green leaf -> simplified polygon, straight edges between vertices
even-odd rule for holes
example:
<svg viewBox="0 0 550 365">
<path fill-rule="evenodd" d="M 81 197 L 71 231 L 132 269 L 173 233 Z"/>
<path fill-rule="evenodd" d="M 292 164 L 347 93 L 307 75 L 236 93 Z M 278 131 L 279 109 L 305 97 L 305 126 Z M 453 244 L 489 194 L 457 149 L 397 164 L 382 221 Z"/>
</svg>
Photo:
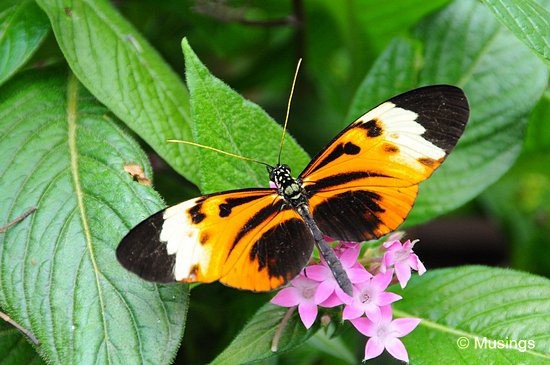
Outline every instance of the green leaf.
<svg viewBox="0 0 550 365">
<path fill-rule="evenodd" d="M 165 142 L 169 139 L 177 139 L 192 140 L 190 110 L 187 90 L 180 79 L 140 34 L 105 0 L 36 0 L 49 16 L 58 43 L 75 75 L 97 99 L 105 105 L 145 141 L 177 171 L 192 182 L 198 182 L 197 168 L 192 147 Z"/>
<path fill-rule="evenodd" d="M 185 58 L 187 82 L 191 95 L 191 102 L 194 119 L 194 130 L 195 140 L 201 144 L 239 155 L 263 161 L 271 165 L 276 165 L 282 129 L 265 111 L 255 104 L 245 99 L 220 80 L 211 75 L 192 50 L 185 38 L 182 43 Z M 200 190 L 205 193 L 247 187 L 267 187 L 269 181 L 265 166 L 224 155 L 217 152 L 201 149 L 198 155 L 200 163 Z M 287 133 L 282 154 L 282 162 L 288 164 L 295 171 L 301 171 L 309 161 L 309 157 Z M 289 86 L 291 82 L 291 75 L 289 75 Z"/>
<path fill-rule="evenodd" d="M 281 334 L 277 352 L 273 352 L 271 349 L 273 339 L 282 319 L 289 309 L 277 306 L 268 302 L 259 310 L 223 352 L 211 362 L 211 365 L 216 364 L 239 364 L 266 359 L 293 348 L 301 344 L 317 331 L 315 327 L 307 331 L 300 320 L 296 310 L 292 313 Z"/>
<path fill-rule="evenodd" d="M 44 363 L 40 357 L 29 343 L 27 339 L 19 331 L 9 324 L 6 323 L 0 319 L 0 365 L 25 364 L 42 364 Z"/>
<path fill-rule="evenodd" d="M 394 303 L 394 315 L 401 317 L 414 317 L 422 319 L 420 325 L 410 334 L 403 338 L 412 363 L 417 364 L 485 363 L 502 364 L 541 364 L 550 359 L 550 338 L 548 334 L 548 323 L 550 323 L 550 283 L 548 279 L 517 271 L 477 266 L 467 266 L 458 268 L 433 270 L 421 277 L 415 276 L 403 291 L 399 290 L 404 299 Z M 501 348 L 494 349 L 496 341 L 500 341 Z M 503 347 L 516 345 L 516 349 Z"/>
<path fill-rule="evenodd" d="M 332 337 L 325 331 L 321 330 L 318 331 L 306 341 L 306 345 L 313 349 L 319 353 L 323 353 L 341 361 L 341 362 L 349 364 L 355 364 L 357 360 L 354 354 L 350 350 L 341 336 L 337 337 Z"/>
<path fill-rule="evenodd" d="M 362 0 L 360 1 L 352 2 L 352 8 L 350 14 L 354 15 L 356 27 L 361 29 L 366 33 L 371 44 L 379 50 L 383 49 L 391 39 L 390 37 L 395 34 L 406 33 L 408 29 L 426 15 L 440 8 L 451 1 L 447 0 L 441 0 L 431 1 L 419 0 L 397 1 L 373 0 Z"/>
<path fill-rule="evenodd" d="M 547 122 L 550 120 L 550 91 L 548 88 L 539 102 L 530 115 L 529 122 L 526 134 L 524 150 L 528 152 L 550 152 L 550 123 Z"/>
<path fill-rule="evenodd" d="M 548 62 L 550 62 L 550 12 L 533 0 L 483 0 L 501 23 L 507 27 L 514 35 L 524 43 L 537 55 Z"/>
<path fill-rule="evenodd" d="M 401 38 L 395 38 L 387 47 L 375 62 L 368 75 L 362 82 L 357 91 L 351 103 L 347 117 L 343 123 L 342 128 L 365 113 L 368 105 L 374 106 L 402 91 L 413 89 L 418 85 L 418 73 L 421 67 L 422 60 L 420 50 L 420 43 Z"/>
<path fill-rule="evenodd" d="M 16 71 L 22 67 L 38 48 L 48 33 L 49 27 L 48 19 L 42 10 L 38 7 L 34 1 L 25 0 L 5 8 L 0 8 L 0 85 L 13 75 Z"/>
<path fill-rule="evenodd" d="M 423 51 L 419 56 L 414 52 L 413 45 L 402 40 L 394 41 L 380 57 L 365 79 L 351 108 L 351 112 L 355 117 L 389 97 L 411 88 L 413 82 L 419 85 L 447 83 L 454 84 L 464 89 L 471 107 L 470 121 L 462 138 L 443 166 L 429 179 L 421 184 L 419 197 L 405 225 L 418 224 L 447 212 L 463 204 L 476 196 L 503 175 L 514 162 L 520 151 L 527 115 L 545 90 L 548 73 L 544 63 L 536 57 L 493 17 L 485 6 L 473 0 L 460 0 L 420 23 L 416 30 L 416 37 L 423 45 Z M 376 100 L 371 96 L 384 98 Z"/>
<path fill-rule="evenodd" d="M 511 255 L 510 259 L 512 267 L 525 270 L 543 275 L 550 276 L 550 255 L 540 254 L 550 248 L 548 237 L 550 233 L 550 168 L 550 154 L 546 152 L 536 153 L 532 152 L 521 156 L 516 165 L 498 182 L 480 196 L 480 200 L 493 217 L 500 220 L 501 229 L 505 232 L 510 248 Z"/>
<path fill-rule="evenodd" d="M 113 118 L 77 81 L 74 76 L 62 77 L 64 72 L 43 70 L 27 73 L 5 85 L 0 92 L 0 227 L 12 221 L 33 205 L 38 208 L 35 212 L 0 235 L 0 305 L 17 322 L 35 334 L 41 343 L 37 350 L 49 363 L 104 363 L 108 364 L 147 363 L 168 363 L 173 359 L 183 332 L 187 301 L 186 286 L 163 286 L 145 282 L 122 268 L 115 258 L 116 246 L 127 230 L 164 205 L 153 189 L 134 181 L 123 167 L 131 163 L 141 166 L 146 176 L 152 176 L 146 155 Z"/>
</svg>

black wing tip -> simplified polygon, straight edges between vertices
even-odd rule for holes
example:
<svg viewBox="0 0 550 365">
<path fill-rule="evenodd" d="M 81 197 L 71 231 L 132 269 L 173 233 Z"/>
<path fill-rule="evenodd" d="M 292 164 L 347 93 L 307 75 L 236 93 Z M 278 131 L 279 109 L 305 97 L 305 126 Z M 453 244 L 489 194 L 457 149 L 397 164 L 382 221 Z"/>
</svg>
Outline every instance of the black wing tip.
<svg viewBox="0 0 550 365">
<path fill-rule="evenodd" d="M 163 215 L 165 210 L 162 210 L 149 217 L 130 230 L 126 236 L 121 241 L 116 250 L 116 258 L 124 268 L 136 274 L 144 280 L 160 283 L 169 283 L 175 281 L 173 270 L 175 263 L 175 255 L 168 255 L 165 242 L 160 241 L 160 235 L 164 221 Z"/>
<path fill-rule="evenodd" d="M 456 86 L 445 84 L 438 84 L 417 88 L 391 98 L 389 101 L 401 108 L 413 111 L 419 115 L 418 122 L 424 126 L 427 130 L 423 137 L 445 150 L 448 154 L 454 147 L 463 133 L 469 118 L 469 105 L 468 100 L 463 90 Z"/>
<path fill-rule="evenodd" d="M 458 108 L 462 108 L 469 115 L 469 104 L 465 93 L 460 87 L 448 84 L 437 84 L 433 85 L 423 86 L 403 93 L 395 96 L 388 100 L 401 107 L 406 107 L 410 99 L 417 99 L 430 98 L 438 101 L 445 101 L 452 102 L 452 105 Z"/>
</svg>

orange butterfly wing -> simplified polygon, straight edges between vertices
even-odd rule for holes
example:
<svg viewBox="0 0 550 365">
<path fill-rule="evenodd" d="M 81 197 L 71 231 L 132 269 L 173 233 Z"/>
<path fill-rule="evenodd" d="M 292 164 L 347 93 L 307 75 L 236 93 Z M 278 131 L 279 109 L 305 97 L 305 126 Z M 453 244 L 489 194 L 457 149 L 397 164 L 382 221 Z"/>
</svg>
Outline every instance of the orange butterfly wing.
<svg viewBox="0 0 550 365">
<path fill-rule="evenodd" d="M 395 97 L 368 112 L 337 135 L 330 144 L 315 157 L 298 178 L 306 194 L 313 219 L 323 233 L 336 239 L 358 241 L 376 238 L 397 228 L 409 213 L 418 192 L 418 184 L 430 176 L 443 161 L 460 137 L 468 118 L 468 104 L 462 91 L 456 87 L 441 85 L 417 89 Z M 312 252 L 314 238 L 299 214 L 289 207 L 275 189 L 243 189 L 208 195 L 189 200 L 154 214 L 132 229 L 121 242 L 117 250 L 117 258 L 124 267 L 147 280 L 161 282 L 211 282 L 217 280 L 230 286 L 256 291 L 266 291 L 280 286 L 297 275 L 307 263 Z"/>
<path fill-rule="evenodd" d="M 313 238 L 299 215 L 283 203 L 282 199 L 274 189 L 243 189 L 208 195 L 189 200 L 159 212 L 145 220 L 129 232 L 117 249 L 117 257 L 124 267 L 145 279 L 160 282 L 211 282 L 217 280 L 229 286 L 256 291 L 266 291 L 280 286 L 297 275 L 309 260 L 313 247 Z"/>
<path fill-rule="evenodd" d="M 468 103 L 461 89 L 447 85 L 437 85 L 416 89 L 390 99 L 367 113 L 351 124 L 338 135 L 313 159 L 300 176 L 309 199 L 310 209 L 314 219 L 323 233 L 335 239 L 354 241 L 374 239 L 394 230 L 403 222 L 413 205 L 417 195 L 419 182 L 426 180 L 443 161 L 461 136 L 469 115 Z"/>
</svg>

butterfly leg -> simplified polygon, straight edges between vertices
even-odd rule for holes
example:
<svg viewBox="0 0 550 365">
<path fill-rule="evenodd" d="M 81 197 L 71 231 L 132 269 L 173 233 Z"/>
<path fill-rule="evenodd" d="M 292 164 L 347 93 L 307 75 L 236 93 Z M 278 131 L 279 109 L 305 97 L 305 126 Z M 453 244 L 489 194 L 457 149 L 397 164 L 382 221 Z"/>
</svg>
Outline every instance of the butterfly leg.
<svg viewBox="0 0 550 365">
<path fill-rule="evenodd" d="M 298 213 L 301 215 L 312 234 L 316 245 L 331 271 L 340 288 L 347 294 L 351 296 L 353 295 L 353 288 L 351 282 L 348 277 L 333 249 L 330 247 L 324 239 L 322 233 L 313 219 L 310 214 L 307 206 L 303 205 L 297 209 Z"/>
</svg>

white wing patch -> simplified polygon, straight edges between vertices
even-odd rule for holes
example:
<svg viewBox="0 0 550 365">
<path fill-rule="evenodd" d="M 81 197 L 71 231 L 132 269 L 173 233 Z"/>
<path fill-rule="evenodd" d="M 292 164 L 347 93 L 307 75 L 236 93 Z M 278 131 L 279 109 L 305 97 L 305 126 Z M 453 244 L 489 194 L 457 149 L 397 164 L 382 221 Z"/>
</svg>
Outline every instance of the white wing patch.
<svg viewBox="0 0 550 365">
<path fill-rule="evenodd" d="M 196 199 L 192 199 L 166 209 L 163 216 L 164 220 L 160 236 L 160 241 L 166 242 L 166 250 L 169 255 L 176 255 L 174 270 L 174 276 L 177 281 L 194 279 L 194 270 L 200 262 L 204 250 L 199 241 L 200 230 L 196 225 L 192 223 L 190 214 L 188 213 L 189 209 L 196 205 Z"/>
<path fill-rule="evenodd" d="M 386 102 L 365 114 L 361 119 L 365 122 L 375 119 L 379 122 L 387 139 L 395 144 L 410 157 L 416 159 L 429 158 L 437 161 L 445 156 L 447 152 L 421 136 L 427 131 L 420 123 L 416 122 L 418 114 L 412 111 L 401 108 L 390 102 Z"/>
</svg>

